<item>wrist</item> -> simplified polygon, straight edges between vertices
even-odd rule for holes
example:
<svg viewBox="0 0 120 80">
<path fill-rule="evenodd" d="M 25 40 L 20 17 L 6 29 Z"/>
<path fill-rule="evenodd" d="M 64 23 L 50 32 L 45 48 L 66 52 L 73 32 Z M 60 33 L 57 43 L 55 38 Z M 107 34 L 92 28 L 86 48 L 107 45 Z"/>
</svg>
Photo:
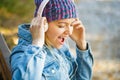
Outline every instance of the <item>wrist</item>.
<svg viewBox="0 0 120 80">
<path fill-rule="evenodd" d="M 86 50 L 87 46 L 87 45 L 86 41 L 77 41 L 76 43 L 79 49 L 82 50 Z"/>
<path fill-rule="evenodd" d="M 44 44 L 44 42 L 36 41 L 38 40 L 33 40 L 32 43 L 32 45 L 37 46 L 42 48 Z"/>
</svg>

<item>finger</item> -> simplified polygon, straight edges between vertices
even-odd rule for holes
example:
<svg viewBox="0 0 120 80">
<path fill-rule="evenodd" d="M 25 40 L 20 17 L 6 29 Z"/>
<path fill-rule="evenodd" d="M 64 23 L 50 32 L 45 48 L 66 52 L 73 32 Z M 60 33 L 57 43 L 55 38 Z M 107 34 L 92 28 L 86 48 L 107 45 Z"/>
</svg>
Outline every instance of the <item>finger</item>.
<svg viewBox="0 0 120 80">
<path fill-rule="evenodd" d="M 44 17 L 42 17 L 38 19 L 36 23 L 38 27 L 38 28 L 42 28 L 42 31 L 44 29 L 47 22 L 46 18 Z"/>
<path fill-rule="evenodd" d="M 82 27 L 84 27 L 81 21 L 77 18 L 76 18 L 74 22 L 71 24 L 75 27 L 74 28 L 78 29 Z"/>
<path fill-rule="evenodd" d="M 34 24 L 35 20 L 35 18 L 33 18 L 30 25 L 30 28 L 32 28 Z"/>
<path fill-rule="evenodd" d="M 78 29 L 83 28 L 83 25 L 79 25 L 74 28 Z"/>
<path fill-rule="evenodd" d="M 82 25 L 82 22 L 81 21 L 76 19 L 72 24 L 72 26 L 75 26 Z"/>
<path fill-rule="evenodd" d="M 40 26 L 42 23 L 42 18 L 40 17 L 36 17 L 33 23 L 35 26 Z"/>
<path fill-rule="evenodd" d="M 47 21 L 46 22 L 46 17 L 42 17 L 41 20 L 43 22 L 44 26 L 45 24 Z"/>
<path fill-rule="evenodd" d="M 78 21 L 74 21 L 76 22 L 72 23 L 72 26 L 75 28 L 80 28 L 81 26 L 80 22 Z"/>
<path fill-rule="evenodd" d="M 39 18 L 41 17 L 35 17 L 31 22 L 31 27 L 30 25 L 31 31 L 33 29 L 34 31 L 34 27 L 35 28 L 39 30 L 47 31 L 48 27 L 47 19 L 44 17 Z"/>
</svg>

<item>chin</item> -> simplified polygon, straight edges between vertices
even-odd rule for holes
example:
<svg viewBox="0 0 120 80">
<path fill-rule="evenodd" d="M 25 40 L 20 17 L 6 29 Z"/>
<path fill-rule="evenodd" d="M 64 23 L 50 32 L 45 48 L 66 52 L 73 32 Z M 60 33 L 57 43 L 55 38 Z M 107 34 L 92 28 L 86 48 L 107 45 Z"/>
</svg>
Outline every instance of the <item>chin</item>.
<svg viewBox="0 0 120 80">
<path fill-rule="evenodd" d="M 58 45 L 60 46 L 55 46 L 55 48 L 59 49 L 64 45 Z"/>
</svg>

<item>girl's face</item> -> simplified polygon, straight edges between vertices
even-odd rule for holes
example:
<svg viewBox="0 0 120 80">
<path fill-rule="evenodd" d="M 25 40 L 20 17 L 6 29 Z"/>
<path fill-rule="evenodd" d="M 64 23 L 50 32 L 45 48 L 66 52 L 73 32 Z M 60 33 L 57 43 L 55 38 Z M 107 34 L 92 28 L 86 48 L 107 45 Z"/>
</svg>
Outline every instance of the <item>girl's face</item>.
<svg viewBox="0 0 120 80">
<path fill-rule="evenodd" d="M 49 45 L 59 49 L 60 48 L 61 48 L 68 36 L 72 34 L 73 28 L 73 26 L 71 26 L 72 22 L 73 22 L 76 20 L 72 18 L 68 19 L 64 19 L 55 21 L 48 23 L 49 26 L 47 32 L 45 34 L 46 39 L 46 43 L 49 44 Z"/>
</svg>

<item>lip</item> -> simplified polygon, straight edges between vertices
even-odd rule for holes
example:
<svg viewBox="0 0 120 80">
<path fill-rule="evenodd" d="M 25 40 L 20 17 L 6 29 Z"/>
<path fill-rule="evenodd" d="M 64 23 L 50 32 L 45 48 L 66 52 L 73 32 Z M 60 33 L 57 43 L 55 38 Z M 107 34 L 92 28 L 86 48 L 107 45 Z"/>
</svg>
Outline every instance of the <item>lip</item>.
<svg viewBox="0 0 120 80">
<path fill-rule="evenodd" d="M 64 36 L 62 39 L 62 37 L 58 37 L 58 41 L 62 46 L 64 44 L 65 40 Z"/>
</svg>

